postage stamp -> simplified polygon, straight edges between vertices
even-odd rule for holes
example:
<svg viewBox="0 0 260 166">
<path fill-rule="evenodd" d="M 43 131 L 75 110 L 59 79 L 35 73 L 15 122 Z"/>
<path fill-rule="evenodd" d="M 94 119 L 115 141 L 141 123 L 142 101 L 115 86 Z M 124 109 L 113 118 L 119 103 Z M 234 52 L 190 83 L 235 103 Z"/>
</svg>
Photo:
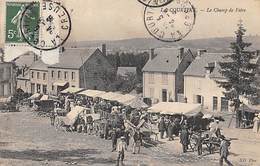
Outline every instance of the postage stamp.
<svg viewBox="0 0 260 166">
<path fill-rule="evenodd" d="M 23 38 L 21 33 L 20 26 L 21 22 L 22 14 L 26 7 L 27 6 L 31 3 L 29 2 L 7 2 L 6 5 L 6 30 L 5 39 L 6 43 L 26 43 L 25 39 Z M 33 12 L 34 10 L 34 15 L 33 17 L 29 16 L 32 18 L 30 22 L 27 24 L 28 28 L 33 29 L 36 24 L 38 23 L 35 21 L 39 19 L 39 14 L 40 10 L 39 3 L 35 3 L 32 7 Z M 32 37 L 30 40 L 34 40 Z"/>
<path fill-rule="evenodd" d="M 56 2 L 48 1 L 43 1 L 41 8 L 41 14 L 38 18 L 39 13 L 34 6 L 39 6 L 34 2 L 27 6 L 22 14 L 20 26 L 21 32 L 24 39 L 28 44 L 37 49 L 48 51 L 46 50 L 52 50 L 57 48 L 64 44 L 68 38 L 71 32 L 71 20 L 70 16 L 65 7 Z M 33 22 L 33 26 L 29 26 Z"/>
<path fill-rule="evenodd" d="M 138 1 L 146 6 L 151 7 L 161 7 L 168 4 L 172 2 L 174 0 L 138 0 Z"/>
<path fill-rule="evenodd" d="M 159 40 L 167 42 L 174 42 L 182 40 L 185 37 L 190 33 L 195 23 L 196 15 L 195 9 L 191 3 L 187 0 L 177 0 L 172 2 L 165 6 L 158 8 L 146 7 L 144 13 L 144 23 L 147 30 L 153 37 Z"/>
</svg>

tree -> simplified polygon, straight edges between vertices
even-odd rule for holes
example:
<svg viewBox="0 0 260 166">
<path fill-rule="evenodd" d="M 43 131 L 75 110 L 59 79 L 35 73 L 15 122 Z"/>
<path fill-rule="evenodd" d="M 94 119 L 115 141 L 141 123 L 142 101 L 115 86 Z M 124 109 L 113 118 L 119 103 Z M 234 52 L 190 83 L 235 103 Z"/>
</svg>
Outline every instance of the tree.
<svg viewBox="0 0 260 166">
<path fill-rule="evenodd" d="M 252 44 L 242 41 L 245 34 L 246 30 L 243 26 L 241 19 L 238 25 L 238 30 L 235 32 L 236 36 L 236 41 L 231 43 L 230 49 L 232 49 L 232 53 L 228 55 L 223 56 L 224 60 L 223 62 L 219 62 L 220 68 L 220 73 L 225 77 L 224 81 L 217 81 L 220 87 L 224 88 L 226 92 L 223 92 L 224 96 L 231 102 L 231 106 L 233 107 L 236 114 L 236 128 L 240 128 L 241 116 L 239 109 L 241 103 L 241 97 L 249 98 L 256 95 L 256 88 L 252 85 L 255 79 L 255 73 L 257 68 L 257 64 L 252 62 L 256 58 L 254 52 L 246 50 Z"/>
</svg>

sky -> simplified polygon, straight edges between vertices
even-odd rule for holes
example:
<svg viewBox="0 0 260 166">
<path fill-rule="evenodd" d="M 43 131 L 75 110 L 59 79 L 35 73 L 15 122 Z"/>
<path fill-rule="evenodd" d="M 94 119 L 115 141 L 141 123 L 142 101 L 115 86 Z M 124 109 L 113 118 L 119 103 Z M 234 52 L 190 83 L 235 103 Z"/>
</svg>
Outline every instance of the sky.
<svg viewBox="0 0 260 166">
<path fill-rule="evenodd" d="M 143 19 L 144 15 L 144 6 L 136 0 L 63 0 L 65 6 L 71 15 L 72 23 L 72 32 L 69 41 L 102 40 L 116 40 L 134 38 L 151 37 L 145 28 Z M 191 4 L 196 8 L 197 14 L 194 27 L 186 39 L 190 39 L 216 37 L 233 36 L 239 19 L 243 20 L 244 24 L 248 31 L 248 35 L 260 35 L 260 23 L 259 19 L 260 13 L 260 0 L 190 0 Z M 246 10 L 245 12 L 235 12 L 231 13 L 215 12 L 206 12 L 208 7 L 214 10 L 214 8 L 223 9 L 228 8 L 242 8 Z M 2 17 L 1 20 L 0 32 L 3 37 L 4 31 L 3 23 L 4 24 L 3 12 L 1 12 Z M 5 0 L 0 0 L 0 11 L 3 11 L 4 3 Z M 2 36 L 0 43 L 4 42 Z"/>
</svg>

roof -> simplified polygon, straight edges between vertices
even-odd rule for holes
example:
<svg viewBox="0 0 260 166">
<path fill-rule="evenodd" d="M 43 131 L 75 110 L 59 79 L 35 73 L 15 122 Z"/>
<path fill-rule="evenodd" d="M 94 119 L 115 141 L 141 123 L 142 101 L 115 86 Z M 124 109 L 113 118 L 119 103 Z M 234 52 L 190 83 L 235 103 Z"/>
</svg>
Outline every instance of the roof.
<svg viewBox="0 0 260 166">
<path fill-rule="evenodd" d="M 136 67 L 119 67 L 118 66 L 117 75 L 126 76 L 127 76 L 127 73 L 131 73 L 136 74 Z"/>
<path fill-rule="evenodd" d="M 22 67 L 20 66 L 25 66 L 30 67 L 34 62 L 35 55 L 36 56 L 38 55 L 34 53 L 35 52 L 29 51 L 21 55 L 13 60 L 14 61 L 16 65 Z"/>
<path fill-rule="evenodd" d="M 60 92 L 62 93 L 78 93 L 84 90 L 83 88 L 71 87 L 69 87 L 64 90 Z"/>
<path fill-rule="evenodd" d="M 156 104 L 150 108 L 149 108 L 148 112 L 153 113 L 170 114 L 170 115 L 177 114 L 183 114 L 187 115 L 191 114 L 195 112 L 200 112 L 201 110 L 201 105 L 199 104 L 184 103 L 176 102 L 161 102 L 157 104 Z"/>
<path fill-rule="evenodd" d="M 206 71 L 205 67 L 208 66 L 209 63 L 215 63 L 215 66 L 209 76 L 211 78 L 221 78 L 223 77 L 219 71 L 220 67 L 218 63 L 224 61 L 223 56 L 228 54 L 230 53 L 204 53 L 200 56 L 202 57 L 197 57 L 190 65 L 184 73 L 185 76 L 196 76 L 205 77 L 206 73 Z"/>
<path fill-rule="evenodd" d="M 36 61 L 31 65 L 30 69 L 33 70 L 46 70 L 47 71 L 48 69 L 48 65 L 45 63 L 40 59 Z"/>
<path fill-rule="evenodd" d="M 152 60 L 148 60 L 148 61 L 143 68 L 143 71 L 162 72 L 175 72 L 178 67 L 179 63 L 178 57 L 179 57 L 180 52 L 179 48 L 158 48 L 154 50 L 154 53 L 157 55 Z M 184 55 L 187 50 L 188 49 L 184 50 Z"/>
<path fill-rule="evenodd" d="M 66 48 L 65 50 L 60 56 L 59 62 L 55 64 L 49 66 L 49 67 L 58 68 L 62 68 L 79 69 L 94 53 L 98 51 L 101 55 L 103 55 L 101 51 L 97 48 Z"/>
<path fill-rule="evenodd" d="M 104 94 L 107 92 L 97 90 L 93 90 L 87 89 L 89 90 L 85 90 L 77 94 L 84 95 L 91 97 L 98 97 L 96 96 Z"/>
</svg>

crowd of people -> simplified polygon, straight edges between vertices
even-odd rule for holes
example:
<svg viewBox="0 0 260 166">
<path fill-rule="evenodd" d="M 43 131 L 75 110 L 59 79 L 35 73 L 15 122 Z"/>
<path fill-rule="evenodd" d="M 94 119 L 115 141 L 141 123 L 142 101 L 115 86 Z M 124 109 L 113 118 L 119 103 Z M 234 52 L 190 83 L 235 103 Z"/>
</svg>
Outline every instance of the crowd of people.
<svg viewBox="0 0 260 166">
<path fill-rule="evenodd" d="M 80 113 L 72 128 L 72 130 L 85 133 L 91 135 L 96 135 L 102 139 L 111 140 L 111 152 L 117 152 L 117 165 L 123 164 L 125 154 L 130 144 L 132 149 L 132 154 L 140 153 L 140 149 L 144 142 L 144 135 L 139 128 L 141 128 L 140 123 L 143 120 L 149 124 L 149 117 L 144 112 L 121 105 L 118 103 L 100 99 L 96 99 L 80 96 L 69 95 L 59 102 L 55 103 L 55 108 L 63 108 L 66 112 L 70 111 L 72 107 L 81 106 L 88 108 L 90 114 L 95 113 L 100 115 L 100 120 L 94 120 L 91 116 L 83 117 Z M 194 129 L 188 120 L 184 115 L 176 116 L 162 115 L 158 121 L 156 122 L 160 136 L 160 139 L 167 139 L 172 142 L 177 136 L 179 138 L 183 153 L 187 153 L 190 148 L 191 136 L 196 134 L 196 149 L 199 156 L 202 155 L 202 149 L 203 141 L 205 138 L 202 134 L 202 130 L 197 130 L 195 134 L 193 133 Z M 224 160 L 228 165 L 232 165 L 228 160 L 228 149 L 230 141 L 227 141 L 224 136 L 220 132 L 219 121 L 214 119 L 214 122 L 209 124 L 208 128 L 211 134 L 207 137 L 213 137 L 213 133 L 220 141 L 220 165 L 223 165 Z M 57 109 L 54 109 L 50 117 L 51 121 L 51 125 L 54 125 L 55 119 L 58 115 Z"/>
</svg>

